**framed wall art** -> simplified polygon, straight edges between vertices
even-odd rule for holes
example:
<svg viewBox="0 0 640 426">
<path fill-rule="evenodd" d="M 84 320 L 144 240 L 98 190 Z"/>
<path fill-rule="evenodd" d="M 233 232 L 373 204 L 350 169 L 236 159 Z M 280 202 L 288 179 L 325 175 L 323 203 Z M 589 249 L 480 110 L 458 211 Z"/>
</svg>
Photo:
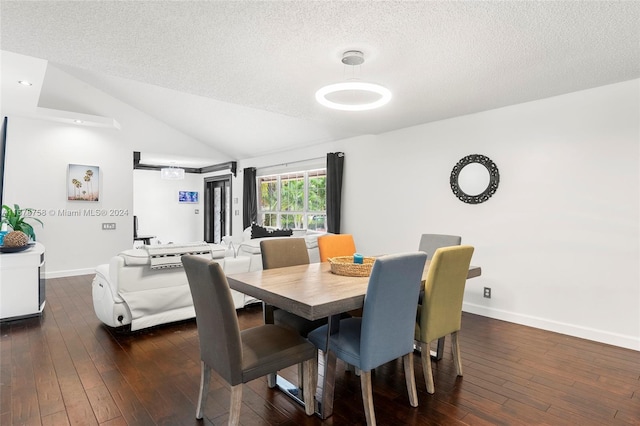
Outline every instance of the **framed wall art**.
<svg viewBox="0 0 640 426">
<path fill-rule="evenodd" d="M 88 201 L 95 202 L 99 201 L 100 177 L 99 166 L 72 164 L 68 164 L 67 187 L 68 201 Z"/>
<path fill-rule="evenodd" d="M 179 191 L 178 194 L 178 199 L 179 203 L 198 203 L 199 201 L 199 193 L 196 191 Z"/>
</svg>

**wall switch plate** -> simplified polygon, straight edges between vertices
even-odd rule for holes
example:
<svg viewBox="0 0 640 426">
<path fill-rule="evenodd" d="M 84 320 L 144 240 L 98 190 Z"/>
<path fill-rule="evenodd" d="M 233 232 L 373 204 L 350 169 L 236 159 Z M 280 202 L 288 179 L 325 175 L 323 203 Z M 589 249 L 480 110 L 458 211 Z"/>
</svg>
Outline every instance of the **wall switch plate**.
<svg viewBox="0 0 640 426">
<path fill-rule="evenodd" d="M 488 287 L 484 287 L 484 292 L 483 294 L 484 298 L 491 298 L 491 288 Z"/>
<path fill-rule="evenodd" d="M 116 228 L 116 223 L 102 223 L 102 230 L 115 230 Z"/>
</svg>

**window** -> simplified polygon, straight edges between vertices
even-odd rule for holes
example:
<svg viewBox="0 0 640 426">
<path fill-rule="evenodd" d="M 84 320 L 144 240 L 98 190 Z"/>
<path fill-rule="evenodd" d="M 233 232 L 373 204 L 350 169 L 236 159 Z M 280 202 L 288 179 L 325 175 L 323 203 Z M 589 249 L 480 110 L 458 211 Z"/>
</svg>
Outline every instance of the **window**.
<svg viewBox="0 0 640 426">
<path fill-rule="evenodd" d="M 321 169 L 280 174 L 261 176 L 257 178 L 258 192 L 258 220 L 262 225 L 288 229 L 306 229 L 322 231 L 326 231 L 326 169 Z"/>
</svg>

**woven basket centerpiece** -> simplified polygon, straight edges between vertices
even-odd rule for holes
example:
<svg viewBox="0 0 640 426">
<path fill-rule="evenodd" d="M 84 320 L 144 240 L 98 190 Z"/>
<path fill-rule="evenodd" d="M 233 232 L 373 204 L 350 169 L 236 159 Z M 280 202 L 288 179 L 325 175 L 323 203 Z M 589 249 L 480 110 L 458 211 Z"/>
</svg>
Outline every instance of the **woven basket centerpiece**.
<svg viewBox="0 0 640 426">
<path fill-rule="evenodd" d="M 375 261 L 375 257 L 363 257 L 363 264 L 358 264 L 354 263 L 354 256 L 337 256 L 332 258 L 327 258 L 331 266 L 331 270 L 334 274 L 346 276 L 362 277 L 366 277 L 370 276 L 371 270 Z"/>
</svg>

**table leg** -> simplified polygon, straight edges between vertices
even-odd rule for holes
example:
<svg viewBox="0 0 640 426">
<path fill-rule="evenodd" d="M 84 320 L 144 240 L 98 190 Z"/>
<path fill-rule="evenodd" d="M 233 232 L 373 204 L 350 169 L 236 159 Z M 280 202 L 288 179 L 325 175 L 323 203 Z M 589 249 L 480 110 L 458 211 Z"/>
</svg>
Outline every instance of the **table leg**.
<svg viewBox="0 0 640 426">
<path fill-rule="evenodd" d="M 271 305 L 269 305 L 264 302 L 262 302 L 263 310 L 263 315 L 264 323 L 267 324 L 274 324 L 274 316 L 273 311 L 274 313 L 274 307 Z"/>
<path fill-rule="evenodd" d="M 262 301 L 263 311 L 263 318 L 265 324 L 274 324 L 274 314 L 273 316 L 274 307 L 263 302 Z M 267 383 L 269 388 L 273 388 L 277 386 L 277 373 L 271 373 L 267 375 Z"/>
</svg>

